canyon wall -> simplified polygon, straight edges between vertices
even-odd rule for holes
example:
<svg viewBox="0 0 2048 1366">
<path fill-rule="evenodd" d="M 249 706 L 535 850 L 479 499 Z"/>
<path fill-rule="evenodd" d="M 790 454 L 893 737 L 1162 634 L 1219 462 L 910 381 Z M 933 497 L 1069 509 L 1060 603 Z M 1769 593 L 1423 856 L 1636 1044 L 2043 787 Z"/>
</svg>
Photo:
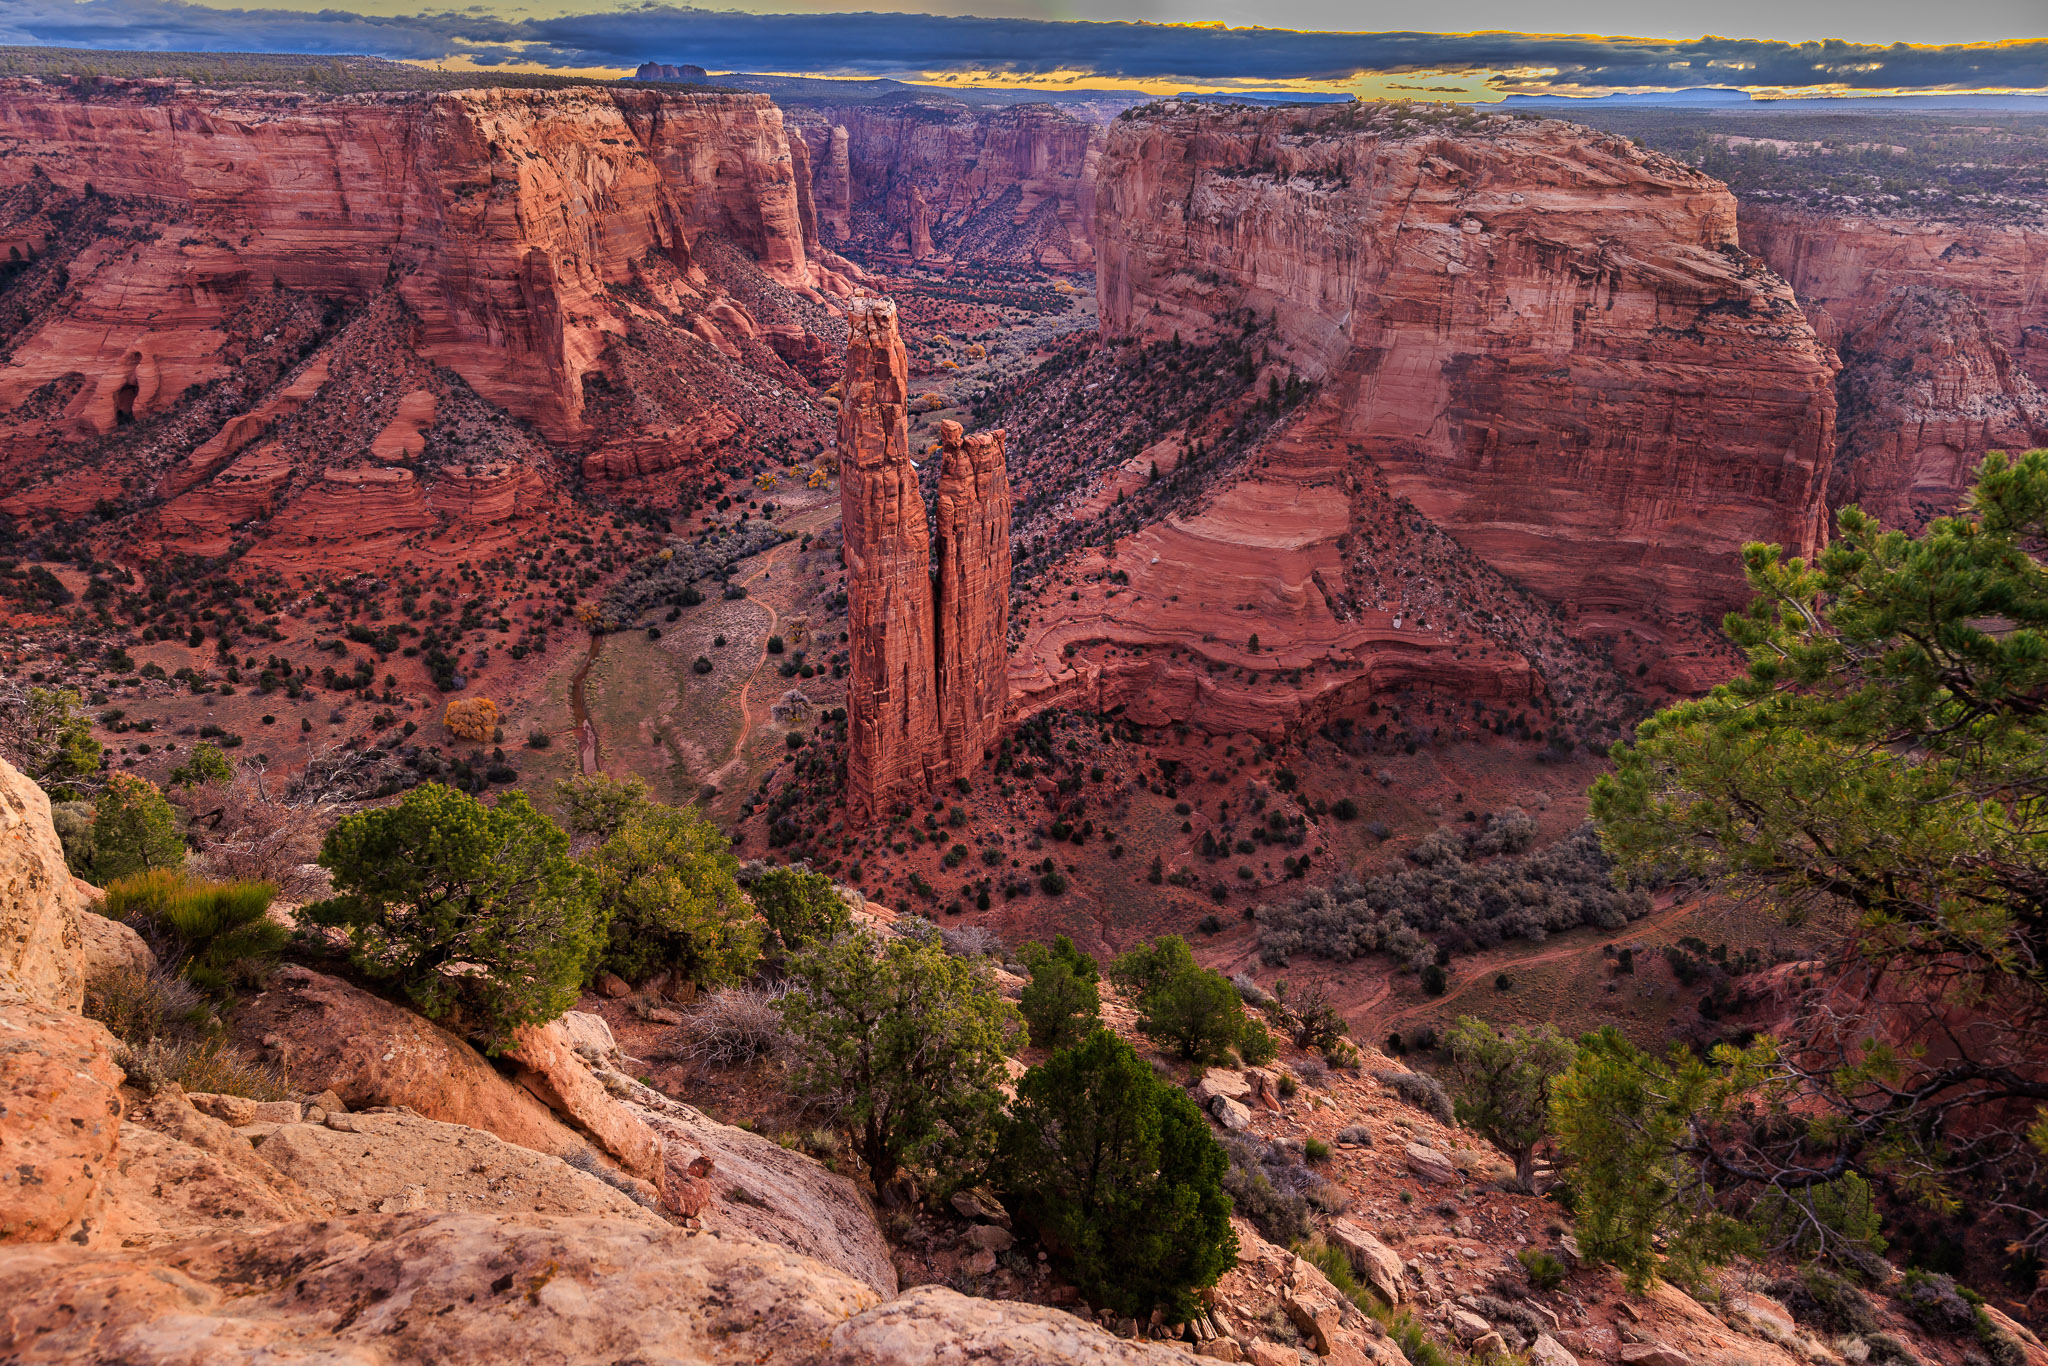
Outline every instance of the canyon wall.
<svg viewBox="0 0 2048 1366">
<path fill-rule="evenodd" d="M 907 434 L 908 362 L 893 303 L 862 296 L 850 303 L 848 348 L 838 440 L 850 642 L 848 791 L 851 810 L 869 816 L 897 800 L 927 796 L 945 777 L 973 772 L 1007 718 L 1007 594 L 1010 575 L 1010 502 L 1001 433 L 963 437 L 957 424 L 944 423 L 945 461 L 940 482 L 936 558 Z"/>
<path fill-rule="evenodd" d="M 1893 291 L 1902 287 L 1955 291 L 1972 301 L 1982 312 L 1994 334 L 2037 384 L 2048 388 L 2048 224 L 1993 222 L 1857 214 L 1770 204 L 1744 204 L 1739 223 L 1742 244 L 1790 282 L 1825 343 L 1836 344 L 1884 310 Z"/>
<path fill-rule="evenodd" d="M 803 290 L 836 283 L 813 259 L 799 219 L 797 178 L 780 114 L 765 96 L 596 89 L 478 91 L 424 98 L 301 99 L 250 95 L 89 99 L 21 86 L 0 91 L 0 190 L 37 180 L 153 207 L 153 223 L 131 222 L 131 240 L 93 254 L 74 275 L 79 299 L 66 315 L 16 343 L 0 376 L 0 405 L 11 408 L 32 390 L 76 369 L 94 376 L 70 416 L 99 433 L 174 401 L 186 386 L 228 373 L 218 349 L 222 316 L 251 292 L 280 287 L 361 299 L 392 281 L 418 320 L 424 354 L 460 372 L 479 394 L 563 441 L 585 435 L 583 379 L 624 321 L 608 290 L 633 281 L 638 262 L 660 256 L 688 275 L 693 241 L 711 231 L 739 243 L 773 279 Z"/>
<path fill-rule="evenodd" d="M 856 244 L 896 260 L 1085 267 L 1093 262 L 1094 180 L 1102 130 L 1049 105 L 975 111 L 950 100 L 863 105 L 793 105 L 788 117 L 807 145 L 822 237 L 831 246 Z"/>
<path fill-rule="evenodd" d="M 1722 184 L 1665 157 L 1573 125 L 1489 116 L 1454 134 L 1401 123 L 1386 109 L 1252 111 L 1171 105 L 1115 124 L 1102 159 L 1096 225 L 1104 335 L 1208 337 L 1243 309 L 1275 320 L 1285 351 L 1272 359 L 1322 382 L 1330 439 L 1377 464 L 1392 488 L 1490 564 L 1575 613 L 1596 619 L 1722 611 L 1745 596 L 1736 550 L 1761 538 L 1804 554 L 1825 537 L 1825 487 L 1835 438 L 1834 357 L 1815 335 L 1786 284 L 1736 243 L 1736 203 Z M 1342 481 L 1322 480 L 1323 497 L 1342 500 Z"/>
<path fill-rule="evenodd" d="M 757 429 L 825 436 L 829 422 L 801 365 L 836 342 L 850 267 L 817 241 L 808 158 L 766 95 L 599 87 L 317 98 L 253 90 L 211 93 L 128 86 L 81 95 L 20 80 L 0 87 L 0 350 L 0 509 L 16 517 L 66 517 L 98 505 L 121 514 L 120 539 L 214 555 L 246 536 L 258 556 L 304 561 L 315 547 L 345 543 L 362 554 L 517 537 L 519 528 L 574 513 L 573 477 L 627 483 L 657 501 L 675 497 L 713 448 Z"/>
<path fill-rule="evenodd" d="M 1836 506 L 1855 501 L 1889 524 L 1914 527 L 1957 506 L 1984 454 L 1992 449 L 2023 450 L 2048 440 L 2040 391 L 2048 385 L 2048 223 L 1958 220 L 1746 203 L 1740 213 L 1741 240 L 1791 283 L 1822 339 L 1841 351 L 1842 434 L 1829 500 Z"/>
<path fill-rule="evenodd" d="M 1986 451 L 2018 452 L 2048 444 L 2048 398 L 2014 359 L 1983 310 L 1960 290 L 1904 286 L 1895 289 L 1842 340 L 1842 424 L 1829 503 L 1836 508 L 1853 502 L 1889 525 L 1918 529 L 1932 516 L 1953 512 Z"/>
</svg>

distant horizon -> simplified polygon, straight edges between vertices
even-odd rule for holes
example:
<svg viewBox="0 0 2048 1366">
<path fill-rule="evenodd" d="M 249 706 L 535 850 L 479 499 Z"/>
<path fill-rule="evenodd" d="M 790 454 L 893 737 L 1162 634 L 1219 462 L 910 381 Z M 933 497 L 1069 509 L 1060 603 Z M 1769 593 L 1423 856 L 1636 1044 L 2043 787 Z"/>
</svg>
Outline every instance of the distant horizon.
<svg viewBox="0 0 2048 1366">
<path fill-rule="evenodd" d="M 438 12 L 397 12 L 398 0 L 359 0 L 345 9 L 313 0 L 275 0 L 262 7 L 161 0 L 0 0 L 0 44 L 138 52 L 175 51 L 374 56 L 480 75 L 516 71 L 623 77 L 646 61 L 696 65 L 716 74 L 897 80 L 940 88 L 1068 93 L 1084 89 L 1131 97 L 1243 93 L 1494 102 L 1516 95 L 1590 97 L 1732 90 L 1760 99 L 2048 93 L 2048 4 L 1969 0 L 1951 7 L 1958 32 L 2010 35 L 1941 43 L 1764 37 L 1605 36 L 1591 32 L 1433 32 L 1234 27 L 1196 20 L 1074 19 L 821 9 L 802 14 L 710 10 L 650 3 L 566 9 L 567 0 L 524 0 Z M 1544 11 L 1565 18 L 1617 12 L 1600 0 L 1573 0 Z M 1632 10 L 1646 28 L 1682 23 L 1692 9 Z M 1862 5 L 1858 31 L 1926 33 L 1924 15 L 1878 30 Z M 1444 17 L 1484 13 L 1495 0 L 1469 0 L 1444 8 Z M 1275 14 L 1315 13 L 1324 0 L 1295 0 Z M 1849 6 L 1808 4 L 1806 15 L 1830 9 L 1848 25 Z"/>
</svg>

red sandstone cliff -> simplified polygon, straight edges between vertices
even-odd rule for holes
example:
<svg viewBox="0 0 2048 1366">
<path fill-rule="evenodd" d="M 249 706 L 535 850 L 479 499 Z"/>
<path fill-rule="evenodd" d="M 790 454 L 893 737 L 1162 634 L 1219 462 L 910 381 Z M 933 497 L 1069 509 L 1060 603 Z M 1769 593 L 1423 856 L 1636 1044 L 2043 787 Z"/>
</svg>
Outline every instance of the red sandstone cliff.
<svg viewBox="0 0 2048 1366">
<path fill-rule="evenodd" d="M 228 94 L 116 91 L 89 98 L 19 82 L 0 89 L 0 238 L 23 253 L 0 326 L 0 474 L 10 512 L 67 511 L 132 492 L 168 497 L 156 530 L 168 540 L 218 554 L 230 525 L 276 517 L 278 529 L 486 521 L 559 483 L 559 455 L 593 478 L 646 478 L 683 465 L 750 424 L 806 422 L 805 387 L 777 353 L 807 354 L 837 324 L 828 298 L 850 288 L 809 228 L 808 166 L 766 96 L 583 88 L 317 99 L 244 91 Z M 462 458 L 461 483 L 435 492 L 449 454 Z M 493 459 L 510 455 L 526 469 L 490 474 Z M 494 431 L 504 414 L 534 425 Z M 329 363 L 355 337 L 350 365 Z M 747 303 L 727 292 L 744 275 Z"/>
<path fill-rule="evenodd" d="M 1893 290 L 1903 287 L 1957 291 L 1978 306 L 1993 333 L 2037 384 L 2048 388 L 2048 225 L 1875 215 L 1861 216 L 1781 205 L 1744 204 L 1739 218 L 1743 246 L 1762 257 L 1791 284 L 1825 342 L 1836 344 L 1885 309 Z"/>
<path fill-rule="evenodd" d="M 933 100 L 908 104 L 792 107 L 788 116 L 807 144 L 821 234 L 828 245 L 856 244 L 897 259 L 967 261 L 1083 267 L 1093 262 L 1094 177 L 1102 130 L 1048 105 L 976 111 L 951 101 Z"/>
<path fill-rule="evenodd" d="M 1919 527 L 1929 515 L 1951 512 L 1985 453 L 1995 449 L 2016 452 L 2048 444 L 2048 398 L 2011 357 L 1982 309 L 1957 289 L 1897 288 L 1843 340 L 1842 429 L 1830 501 L 1835 507 L 1853 502 L 1892 526 Z"/>
<path fill-rule="evenodd" d="M 1329 441 L 1372 459 L 1402 495 L 1497 569 L 1578 612 L 1622 617 L 1723 609 L 1744 595 L 1735 551 L 1755 538 L 1807 552 L 1825 536 L 1825 482 L 1833 449 L 1835 366 L 1783 282 L 1736 244 L 1735 202 L 1722 184 L 1660 155 L 1573 125 L 1492 117 L 1465 134 L 1397 130 L 1386 111 L 1248 111 L 1168 105 L 1165 113 L 1121 119 L 1110 134 L 1098 187 L 1097 242 L 1104 335 L 1205 336 L 1235 309 L 1275 316 L 1291 364 L 1323 382 Z M 1343 525 L 1343 478 L 1325 478 L 1270 535 Z"/>
<path fill-rule="evenodd" d="M 1003 431 L 964 435 L 959 424 L 949 421 L 940 424 L 943 459 L 936 510 L 937 614 L 934 650 L 943 752 L 954 774 L 965 775 L 976 769 L 997 740 L 1008 713 L 1008 604 L 1012 565 L 1010 539 L 1011 507 Z"/>
<path fill-rule="evenodd" d="M 839 470 L 850 633 L 848 784 L 850 803 L 858 815 L 875 812 L 898 796 L 927 793 L 937 777 L 941 756 L 933 651 L 933 595 L 928 525 L 907 438 L 908 366 L 893 303 L 861 297 L 850 305 L 847 361 L 838 431 Z"/>
</svg>

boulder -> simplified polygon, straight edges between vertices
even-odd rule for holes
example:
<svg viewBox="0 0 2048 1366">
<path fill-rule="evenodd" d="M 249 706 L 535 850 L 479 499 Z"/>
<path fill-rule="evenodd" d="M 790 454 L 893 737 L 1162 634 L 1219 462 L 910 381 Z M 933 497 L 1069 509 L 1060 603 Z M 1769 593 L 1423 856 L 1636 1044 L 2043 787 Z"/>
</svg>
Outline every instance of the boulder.
<svg viewBox="0 0 2048 1366">
<path fill-rule="evenodd" d="M 661 1144 L 646 1124 L 616 1101 L 572 1048 L 570 1035 L 557 1021 L 537 1026 L 522 1026 L 515 1034 L 516 1046 L 507 1054 L 521 1068 L 517 1079 L 524 1088 L 601 1144 L 626 1170 L 643 1179 L 656 1179 L 662 1170 Z"/>
<path fill-rule="evenodd" d="M 1253 1366 L 1300 1366 L 1300 1357 L 1292 1350 L 1267 1341 L 1260 1340 L 1247 1344 L 1245 1360 Z"/>
<path fill-rule="evenodd" d="M 602 1366 L 633 1360 L 823 1366 L 830 1336 L 880 1299 L 872 1288 L 784 1249 L 619 1217 L 476 1214 L 361 1215 L 287 1224 L 146 1250 L 86 1249 L 65 1245 L 0 1247 L 0 1356 L 24 1363 L 119 1361 L 128 1366 L 213 1366 L 283 1360 L 343 1363 L 544 1362 L 551 1366 Z M 890 1359 L 841 1353 L 831 1360 L 862 1362 Z"/>
<path fill-rule="evenodd" d="M 1468 1310 L 1454 1307 L 1450 1314 L 1450 1327 L 1460 1342 L 1470 1344 L 1493 1332 L 1492 1325 L 1484 1318 Z"/>
<path fill-rule="evenodd" d="M 1508 1351 L 1506 1341 L 1499 1332 L 1489 1332 L 1474 1340 L 1470 1345 L 1470 1350 L 1475 1357 L 1482 1361 L 1505 1356 Z"/>
<path fill-rule="evenodd" d="M 79 916 L 87 907 L 67 866 L 51 820 L 50 802 L 40 786 L 0 759 L 0 987 L 12 987 L 33 1004 L 76 1012 L 83 1002 L 85 963 Z"/>
<path fill-rule="evenodd" d="M 1412 1142 L 1405 1146 L 1405 1157 L 1409 1169 L 1429 1182 L 1441 1184 L 1457 1184 L 1461 1178 L 1456 1166 L 1443 1152 L 1424 1144 Z"/>
<path fill-rule="evenodd" d="M 1536 1336 L 1527 1353 L 1531 1366 L 1580 1366 L 1578 1359 L 1549 1334 L 1545 1333 Z"/>
<path fill-rule="evenodd" d="M 1618 1360 L 1625 1366 L 1692 1366 L 1691 1359 L 1684 1353 L 1664 1344 L 1653 1342 L 1625 1343 L 1619 1349 Z"/>
<path fill-rule="evenodd" d="M 623 979 L 609 972 L 601 972 L 596 979 L 596 985 L 599 992 L 606 997 L 612 999 L 623 999 L 631 994 L 632 989 Z"/>
<path fill-rule="evenodd" d="M 1193 1359 L 1179 1346 L 1118 1339 L 1063 1310 L 1036 1305 L 971 1298 L 941 1286 L 922 1285 L 833 1329 L 825 1359 L 832 1366 L 949 1366 L 970 1362 L 977 1366 L 1106 1366 L 1187 1363 Z"/>
<path fill-rule="evenodd" d="M 1218 1124 L 1226 1130 L 1242 1131 L 1250 1127 L 1251 1117 L 1249 1109 L 1238 1101 L 1218 1095 L 1210 1104 L 1210 1108 Z"/>
<path fill-rule="evenodd" d="M 1327 1230 L 1330 1241 L 1345 1251 L 1354 1269 L 1370 1287 L 1391 1304 L 1399 1304 L 1403 1298 L 1404 1266 L 1400 1257 L 1373 1234 L 1351 1221 L 1342 1218 L 1332 1220 Z"/>
<path fill-rule="evenodd" d="M 964 1218 L 994 1223 L 1006 1228 L 1011 1227 L 1011 1217 L 989 1186 L 983 1185 L 956 1191 L 950 1198 L 951 1206 Z"/>
<path fill-rule="evenodd" d="M 83 977 L 85 981 L 116 971 L 150 972 L 156 965 L 155 956 L 137 932 L 126 924 L 89 911 L 80 911 L 77 917 L 80 933 L 80 953 Z"/>
<path fill-rule="evenodd" d="M 578 1055 L 595 1065 L 618 1067 L 622 1065 L 623 1055 L 609 1024 L 599 1015 L 578 1011 L 570 1011 L 563 1014 L 557 1022 L 571 1047 Z"/>
<path fill-rule="evenodd" d="M 409 1011 L 334 978 L 301 967 L 287 966 L 274 973 L 268 989 L 236 1013 L 233 1027 L 240 1043 L 260 1048 L 287 1068 L 299 1088 L 329 1092 L 348 1110 L 400 1105 L 430 1119 L 488 1130 L 512 1144 L 561 1156 L 584 1150 L 587 1142 L 556 1118 L 541 1101 L 501 1076 L 475 1048 Z"/>
<path fill-rule="evenodd" d="M 1011 1231 L 998 1225 L 988 1224 L 978 1224 L 968 1230 L 967 1240 L 970 1245 L 994 1252 L 1006 1251 L 1014 1245 L 1015 1237 Z"/>
<path fill-rule="evenodd" d="M 753 1237 L 804 1253 L 891 1296 L 898 1288 L 896 1267 L 869 1205 L 853 1182 L 762 1136 L 716 1122 L 695 1109 L 613 1073 L 606 1079 L 621 1084 L 629 1096 L 624 1103 L 659 1136 L 664 1167 L 660 1185 L 664 1205 L 679 1214 L 678 1200 L 687 1195 L 696 1208 L 690 1212 L 708 1232 Z"/>
<path fill-rule="evenodd" d="M 54 1239 L 84 1213 L 97 1193 L 117 1144 L 124 1106 L 118 1089 L 123 1075 L 114 1062 L 114 1039 L 102 1025 L 72 1013 L 32 1002 L 16 991 L 0 991 L 0 1241 L 42 1242 Z M 20 863 L 19 826 L 0 843 L 0 858 Z M 0 776 L 0 813 L 20 802 Z M 44 974 L 44 987 L 59 978 Z"/>
<path fill-rule="evenodd" d="M 214 1093 L 191 1093 L 186 1098 L 193 1107 L 201 1113 L 222 1121 L 231 1126 L 238 1127 L 258 1122 L 258 1102 L 247 1097 Z"/>
<path fill-rule="evenodd" d="M 1199 1344 L 1193 1349 L 1196 1356 L 1233 1363 L 1245 1361 L 1244 1353 L 1233 1338 L 1226 1337 L 1215 1337 Z"/>
<path fill-rule="evenodd" d="M 1242 1101 L 1252 1094 L 1254 1089 L 1244 1073 L 1236 1070 L 1218 1068 L 1207 1071 L 1195 1089 L 1195 1095 L 1199 1103 L 1206 1105 L 1219 1098 Z"/>
</svg>

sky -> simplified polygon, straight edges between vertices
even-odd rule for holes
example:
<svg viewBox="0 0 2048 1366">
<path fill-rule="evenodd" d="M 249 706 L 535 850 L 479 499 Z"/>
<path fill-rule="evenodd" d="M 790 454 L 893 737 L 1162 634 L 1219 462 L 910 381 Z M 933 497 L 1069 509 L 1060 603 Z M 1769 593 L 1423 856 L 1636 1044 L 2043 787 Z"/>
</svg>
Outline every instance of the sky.
<svg viewBox="0 0 2048 1366">
<path fill-rule="evenodd" d="M 1085 9 L 1066 0 L 897 0 L 886 13 L 826 0 L 739 0 L 716 10 L 638 0 L 509 0 L 441 7 L 382 0 L 0 0 L 0 43 L 145 49 L 369 54 L 452 66 L 622 73 L 644 60 L 699 64 L 711 71 L 858 76 L 1060 89 L 1101 88 L 1156 94 L 1185 90 L 1288 89 L 1487 100 L 1513 93 L 1590 94 L 1730 85 L 1762 94 L 1856 94 L 1955 90 L 2048 91 L 2048 0 L 1717 0 L 1711 7 L 1660 0 L 1437 0 L 1426 6 L 1377 0 L 1097 0 Z"/>
</svg>

